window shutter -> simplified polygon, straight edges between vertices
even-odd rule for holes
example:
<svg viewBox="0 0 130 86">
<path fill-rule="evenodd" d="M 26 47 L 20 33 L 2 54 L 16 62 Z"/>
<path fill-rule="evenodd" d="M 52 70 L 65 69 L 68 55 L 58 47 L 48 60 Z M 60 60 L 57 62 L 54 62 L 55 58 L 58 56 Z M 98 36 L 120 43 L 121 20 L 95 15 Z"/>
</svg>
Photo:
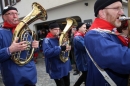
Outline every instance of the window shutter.
<svg viewBox="0 0 130 86">
<path fill-rule="evenodd" d="M 5 6 L 9 5 L 8 0 L 5 0 Z"/>
</svg>

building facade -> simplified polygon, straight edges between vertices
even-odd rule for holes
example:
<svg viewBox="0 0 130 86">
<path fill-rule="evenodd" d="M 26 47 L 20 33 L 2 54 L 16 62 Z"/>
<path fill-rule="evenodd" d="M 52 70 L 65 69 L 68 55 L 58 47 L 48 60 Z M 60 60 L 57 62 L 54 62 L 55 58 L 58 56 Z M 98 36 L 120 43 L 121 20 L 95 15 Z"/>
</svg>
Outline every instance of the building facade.
<svg viewBox="0 0 130 86">
<path fill-rule="evenodd" d="M 22 19 L 23 18 L 29 14 L 32 10 L 33 9 L 32 7 L 32 3 L 35 2 L 36 2 L 42 5 L 42 7 L 46 10 L 47 14 L 48 17 L 46 21 L 38 20 L 34 22 L 29 25 L 30 29 L 31 29 L 37 32 L 40 29 L 48 29 L 48 24 L 52 21 L 56 20 L 59 23 L 64 27 L 66 23 L 66 18 L 67 18 L 71 17 L 76 19 L 77 22 L 82 22 L 80 21 L 84 22 L 89 23 L 91 24 L 94 18 L 94 4 L 96 0 L 0 0 L 0 8 L 1 6 L 0 10 L 0 14 L 1 13 L 3 8 L 8 5 L 11 5 L 17 8 L 19 13 L 20 13 L 19 17 Z M 124 10 L 126 15 L 128 14 L 127 9 L 127 1 L 125 0 L 123 0 L 123 5 L 125 9 Z M 0 24 L 4 23 L 3 22 L 1 14 L 0 16 Z"/>
</svg>

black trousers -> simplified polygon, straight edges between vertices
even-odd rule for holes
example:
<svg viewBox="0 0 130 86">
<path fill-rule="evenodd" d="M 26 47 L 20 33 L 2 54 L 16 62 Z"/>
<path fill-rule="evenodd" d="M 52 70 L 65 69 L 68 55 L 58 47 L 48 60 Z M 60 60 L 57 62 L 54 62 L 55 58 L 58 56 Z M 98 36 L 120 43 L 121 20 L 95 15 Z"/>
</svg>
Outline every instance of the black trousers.
<svg viewBox="0 0 130 86">
<path fill-rule="evenodd" d="M 63 77 L 59 79 L 54 79 L 54 80 L 56 84 L 56 86 L 70 86 L 70 73 L 68 73 L 68 75 Z"/>
<path fill-rule="evenodd" d="M 86 86 L 86 84 L 87 72 L 88 71 L 82 71 L 81 70 L 82 74 L 78 79 L 74 85 L 75 86 L 80 86 L 84 81 Z"/>
</svg>

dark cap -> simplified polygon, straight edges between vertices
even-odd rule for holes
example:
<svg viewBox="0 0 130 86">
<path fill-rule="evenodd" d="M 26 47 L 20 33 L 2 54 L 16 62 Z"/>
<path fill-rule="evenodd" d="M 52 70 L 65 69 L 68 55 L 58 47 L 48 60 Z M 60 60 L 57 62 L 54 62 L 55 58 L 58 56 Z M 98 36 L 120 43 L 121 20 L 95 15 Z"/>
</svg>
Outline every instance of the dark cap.
<svg viewBox="0 0 130 86">
<path fill-rule="evenodd" d="M 89 29 L 91 25 L 92 24 L 88 24 L 87 22 L 86 27 L 86 29 Z"/>
<path fill-rule="evenodd" d="M 49 25 L 49 29 L 59 28 L 59 24 L 55 21 L 51 22 Z"/>
<path fill-rule="evenodd" d="M 76 28 L 78 31 L 80 27 L 82 27 L 83 24 L 86 24 L 84 23 L 79 22 Z"/>
<path fill-rule="evenodd" d="M 95 18 L 96 17 L 97 17 L 99 10 L 103 9 L 109 5 L 115 2 L 120 1 L 122 4 L 122 0 L 97 0 L 94 5 Z"/>
<path fill-rule="evenodd" d="M 3 15 L 10 10 L 14 10 L 18 11 L 15 7 L 7 6 L 9 7 L 5 7 L 2 12 L 2 16 Z"/>
</svg>

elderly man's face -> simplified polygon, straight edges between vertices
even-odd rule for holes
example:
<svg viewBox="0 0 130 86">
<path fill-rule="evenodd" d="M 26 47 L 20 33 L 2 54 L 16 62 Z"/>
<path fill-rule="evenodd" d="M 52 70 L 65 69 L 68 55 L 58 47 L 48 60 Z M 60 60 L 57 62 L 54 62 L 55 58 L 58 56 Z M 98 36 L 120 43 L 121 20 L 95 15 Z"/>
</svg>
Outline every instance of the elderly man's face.
<svg viewBox="0 0 130 86">
<path fill-rule="evenodd" d="M 19 22 L 18 16 L 18 12 L 15 10 L 10 10 L 4 14 L 3 17 L 4 21 L 5 21 L 12 25 L 17 25 Z"/>
<path fill-rule="evenodd" d="M 120 16 L 124 14 L 123 10 L 122 3 L 118 1 L 119 2 L 116 2 L 108 6 L 103 9 L 104 13 L 104 16 L 103 16 L 105 20 L 106 20 L 116 27 L 120 27 L 121 23 L 121 20 L 120 22 L 119 17 L 122 17 Z"/>
</svg>

